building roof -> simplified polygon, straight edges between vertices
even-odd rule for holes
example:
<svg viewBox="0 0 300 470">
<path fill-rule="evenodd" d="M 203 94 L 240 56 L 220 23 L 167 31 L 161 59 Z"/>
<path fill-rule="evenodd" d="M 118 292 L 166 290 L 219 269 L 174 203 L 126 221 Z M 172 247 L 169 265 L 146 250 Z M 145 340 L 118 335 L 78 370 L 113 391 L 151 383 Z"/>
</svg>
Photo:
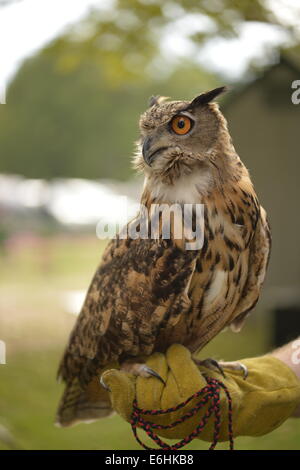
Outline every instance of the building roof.
<svg viewBox="0 0 300 470">
<path fill-rule="evenodd" d="M 230 92 L 224 100 L 222 107 L 225 111 L 230 108 L 231 104 L 242 97 L 250 88 L 255 87 L 262 81 L 268 80 L 270 76 L 273 72 L 275 68 L 284 66 L 290 69 L 300 78 L 300 45 L 292 48 L 287 49 L 283 49 L 280 54 L 279 59 L 277 62 L 267 66 L 259 71 L 254 79 L 243 83 L 239 85 L 234 86 Z"/>
</svg>

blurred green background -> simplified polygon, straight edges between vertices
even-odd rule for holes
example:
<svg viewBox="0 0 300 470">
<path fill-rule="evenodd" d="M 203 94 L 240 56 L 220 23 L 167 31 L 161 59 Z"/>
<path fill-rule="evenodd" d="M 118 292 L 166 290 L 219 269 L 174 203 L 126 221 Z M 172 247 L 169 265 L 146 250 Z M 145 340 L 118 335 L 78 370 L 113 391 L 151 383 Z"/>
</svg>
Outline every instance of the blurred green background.
<svg viewBox="0 0 300 470">
<path fill-rule="evenodd" d="M 298 203 L 300 194 L 298 179 L 300 169 L 298 135 L 300 105 L 291 103 L 292 82 L 300 78 L 300 23 L 290 1 L 236 0 L 191 1 L 120 0 L 100 2 L 79 20 L 32 54 L 19 65 L 7 88 L 6 103 L 0 106 L 0 338 L 6 345 L 6 364 L 0 364 L 0 449 L 138 449 L 127 423 L 116 416 L 88 425 L 82 424 L 70 429 L 54 428 L 53 420 L 62 389 L 55 379 L 57 366 L 76 316 L 80 302 L 98 264 L 106 242 L 97 239 L 95 231 L 98 204 L 100 213 L 104 197 L 110 211 L 114 212 L 114 197 L 123 194 L 137 201 L 142 181 L 132 173 L 130 161 L 138 134 L 137 122 L 151 95 L 161 94 L 177 99 L 188 99 L 209 88 L 227 83 L 232 90 L 221 104 L 239 154 L 250 170 L 257 191 L 272 220 L 274 246 L 269 273 L 261 300 L 241 333 L 237 335 L 225 330 L 201 352 L 201 356 L 229 360 L 266 353 L 278 340 L 276 310 L 286 312 L 286 323 L 292 327 L 285 333 L 288 340 L 299 335 L 300 228 Z M 300 449 L 300 421 L 291 418 L 275 432 L 260 438 L 238 438 L 235 444 L 237 449 Z M 261 44 L 252 56 L 240 46 L 236 56 L 237 70 L 229 70 L 234 59 L 222 52 L 225 44 L 250 44 L 261 34 Z M 188 448 L 205 449 L 208 445 L 197 440 Z M 12 7 L 8 1 L 0 3 L 0 11 Z M 36 17 L 29 26 L 35 28 Z"/>
</svg>

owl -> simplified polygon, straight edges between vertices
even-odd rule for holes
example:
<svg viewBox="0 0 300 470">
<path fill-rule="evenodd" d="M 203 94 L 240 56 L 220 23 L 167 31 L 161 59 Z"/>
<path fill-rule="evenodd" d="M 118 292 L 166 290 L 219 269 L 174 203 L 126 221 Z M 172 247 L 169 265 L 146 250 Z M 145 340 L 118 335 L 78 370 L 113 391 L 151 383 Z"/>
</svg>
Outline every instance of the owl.
<svg viewBox="0 0 300 470">
<path fill-rule="evenodd" d="M 153 205 L 203 207 L 203 235 L 201 247 L 186 249 L 185 236 L 175 237 L 175 224 L 181 223 L 177 216 L 172 219 L 169 239 L 162 236 L 162 222 L 155 237 L 117 237 L 109 242 L 89 288 L 83 307 L 74 327 L 59 367 L 58 375 L 65 383 L 65 390 L 58 408 L 57 423 L 64 427 L 78 422 L 94 420 L 112 413 L 108 392 L 100 383 L 101 374 L 106 368 L 118 367 L 144 377 L 160 376 L 145 365 L 145 359 L 154 352 L 165 352 L 171 344 L 180 343 L 194 353 L 199 351 L 227 325 L 238 332 L 258 300 L 266 272 L 270 249 L 270 233 L 265 210 L 260 206 L 248 172 L 234 149 L 226 121 L 214 99 L 224 91 L 224 86 L 201 94 L 190 101 L 172 101 L 159 97 L 152 97 L 149 107 L 139 120 L 140 136 L 134 160 L 135 167 L 144 174 L 144 184 L 140 205 L 150 211 Z M 215 364 L 220 368 L 229 367 L 238 368 L 243 366 L 237 363 Z M 136 219 L 141 224 L 140 213 Z"/>
</svg>

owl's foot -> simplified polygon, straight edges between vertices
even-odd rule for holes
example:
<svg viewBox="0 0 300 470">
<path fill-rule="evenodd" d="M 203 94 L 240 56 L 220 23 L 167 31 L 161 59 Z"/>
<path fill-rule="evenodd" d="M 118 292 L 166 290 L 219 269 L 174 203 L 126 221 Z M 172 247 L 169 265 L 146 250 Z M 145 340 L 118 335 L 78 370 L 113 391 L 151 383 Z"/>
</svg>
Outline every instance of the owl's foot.
<svg viewBox="0 0 300 470">
<path fill-rule="evenodd" d="M 243 364 L 237 361 L 229 362 L 217 361 L 214 359 L 210 358 L 204 359 L 206 360 L 201 360 L 194 358 L 193 357 L 194 362 L 199 366 L 203 366 L 213 370 L 217 370 L 225 379 L 225 376 L 224 369 L 228 369 L 236 371 L 240 371 L 243 373 L 243 377 L 244 381 L 247 378 L 248 374 L 248 368 Z"/>
<path fill-rule="evenodd" d="M 235 371 L 242 372 L 244 381 L 248 376 L 248 368 L 242 363 L 237 361 L 227 362 L 222 362 L 223 361 L 219 362 L 219 364 L 223 369 L 227 369 Z"/>
<path fill-rule="evenodd" d="M 149 378 L 150 377 L 155 377 L 159 379 L 164 385 L 166 383 L 165 382 L 159 374 L 145 364 L 143 363 L 137 363 L 128 361 L 125 361 L 121 366 L 121 370 L 132 374 L 138 377 L 138 376 L 143 377 Z"/>
<path fill-rule="evenodd" d="M 207 368 L 213 370 L 217 370 L 225 379 L 225 375 L 224 371 L 219 362 L 214 359 L 210 358 L 204 359 L 206 360 L 202 360 L 195 358 L 193 358 L 194 362 L 199 366 L 203 366 Z"/>
<path fill-rule="evenodd" d="M 145 378 L 154 377 L 158 378 L 165 386 L 165 382 L 159 374 L 145 364 L 143 363 L 139 363 L 129 362 L 130 361 L 122 363 L 120 370 L 133 374 L 134 376 L 147 377 Z M 110 392 L 111 391 L 109 387 L 108 387 L 103 379 L 102 375 L 100 378 L 100 383 L 104 389 Z"/>
</svg>

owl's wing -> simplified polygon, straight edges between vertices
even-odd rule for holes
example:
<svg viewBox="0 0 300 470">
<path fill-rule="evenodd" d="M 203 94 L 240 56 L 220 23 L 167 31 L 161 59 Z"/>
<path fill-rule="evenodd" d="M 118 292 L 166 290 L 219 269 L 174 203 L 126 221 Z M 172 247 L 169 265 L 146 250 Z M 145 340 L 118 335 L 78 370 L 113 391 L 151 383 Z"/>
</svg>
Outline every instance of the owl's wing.
<svg viewBox="0 0 300 470">
<path fill-rule="evenodd" d="M 197 251 L 183 251 L 172 240 L 130 239 L 113 239 L 106 248 L 102 261 L 91 283 L 84 305 L 71 334 L 70 339 L 59 369 L 59 374 L 66 383 L 77 376 L 83 384 L 87 384 L 100 368 L 123 357 L 145 355 L 151 354 L 155 344 L 158 328 L 167 320 L 169 324 L 176 323 L 181 315 L 190 304 L 187 294 L 188 286 L 193 272 Z"/>
<path fill-rule="evenodd" d="M 187 294 L 189 285 L 195 266 L 197 251 L 183 251 L 173 240 L 129 239 L 124 240 L 118 239 L 110 241 L 106 249 L 101 263 L 91 283 L 84 305 L 71 334 L 69 342 L 59 368 L 58 374 L 66 383 L 65 391 L 60 402 L 57 414 L 57 424 L 64 426 L 71 425 L 79 421 L 94 420 L 111 414 L 112 410 L 108 393 L 100 386 L 99 379 L 102 369 L 106 366 L 113 367 L 115 362 L 134 357 L 149 355 L 153 352 L 160 327 L 164 328 L 166 323 L 171 326 L 177 324 L 182 316 L 190 307 L 190 301 Z"/>
<path fill-rule="evenodd" d="M 267 218 L 266 211 L 260 206 L 260 215 L 256 227 L 255 232 L 250 244 L 249 260 L 248 265 L 248 276 L 239 302 L 235 311 L 235 318 L 230 325 L 231 329 L 236 332 L 240 331 L 250 310 L 252 310 L 257 302 L 259 297 L 261 288 L 264 281 L 269 260 L 271 245 L 271 236 L 269 224 Z"/>
<path fill-rule="evenodd" d="M 111 240 L 104 251 L 101 265 L 97 270 L 92 280 L 85 299 L 83 306 L 72 331 L 66 349 L 59 366 L 57 377 L 67 382 L 77 375 L 78 375 L 82 366 L 83 362 L 94 358 L 97 350 L 97 338 L 105 333 L 110 319 L 111 310 L 108 308 L 104 311 L 100 306 L 99 302 L 104 293 L 109 287 L 109 276 L 105 274 L 105 266 L 109 264 L 114 250 L 116 241 Z M 102 273 L 99 272 L 102 266 Z"/>
</svg>

